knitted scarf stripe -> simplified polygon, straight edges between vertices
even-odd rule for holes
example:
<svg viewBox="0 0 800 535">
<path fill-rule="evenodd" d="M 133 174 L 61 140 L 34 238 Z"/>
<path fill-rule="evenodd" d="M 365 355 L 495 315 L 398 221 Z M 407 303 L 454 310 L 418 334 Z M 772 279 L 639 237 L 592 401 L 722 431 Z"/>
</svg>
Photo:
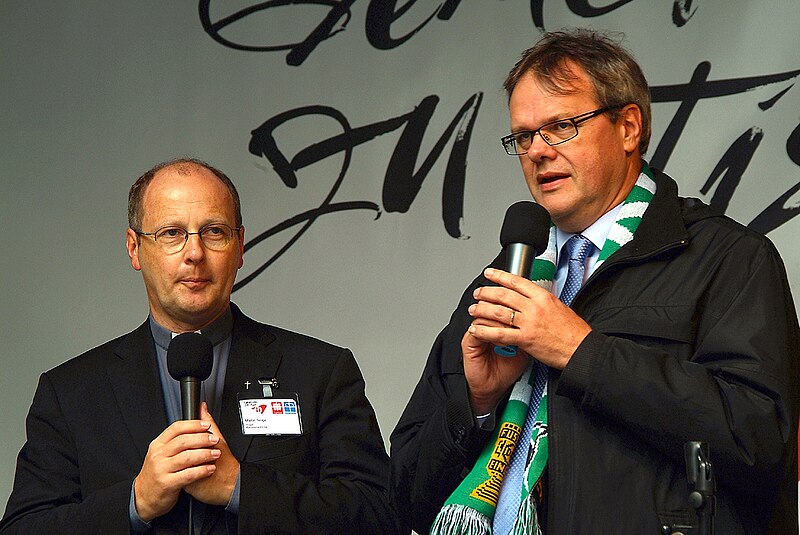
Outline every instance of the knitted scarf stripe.
<svg viewBox="0 0 800 535">
<path fill-rule="evenodd" d="M 652 170 L 644 163 L 642 173 L 627 198 L 623 203 L 616 220 L 611 228 L 595 265 L 595 269 L 625 244 L 633 240 L 633 235 L 641 220 L 643 215 L 656 191 L 656 184 L 652 177 Z"/>
<path fill-rule="evenodd" d="M 535 258 L 532 264 L 530 279 L 538 285 L 549 292 L 553 292 L 552 291 L 556 269 L 556 260 L 557 256 L 556 243 L 556 227 L 551 224 L 547 248 L 543 253 Z"/>
<path fill-rule="evenodd" d="M 491 535 L 492 523 L 504 476 L 514 450 L 519 443 L 530 403 L 530 397 L 535 379 L 533 359 L 514 387 L 498 426 L 471 470 L 446 501 L 431 527 L 430 535 Z M 511 533 L 539 533 L 535 503 L 531 491 L 542 476 L 546 466 L 548 449 L 547 436 L 547 400 L 546 387 L 538 405 L 535 424 L 530 438 L 532 455 L 525 473 L 520 511 Z M 595 268 L 632 239 L 635 231 L 656 190 L 656 185 L 650 168 L 643 162 L 643 168 L 633 189 L 626 198 L 601 250 Z M 557 255 L 555 226 L 551 226 L 547 249 L 535 259 L 532 266 L 530 279 L 548 291 L 552 291 Z"/>
</svg>

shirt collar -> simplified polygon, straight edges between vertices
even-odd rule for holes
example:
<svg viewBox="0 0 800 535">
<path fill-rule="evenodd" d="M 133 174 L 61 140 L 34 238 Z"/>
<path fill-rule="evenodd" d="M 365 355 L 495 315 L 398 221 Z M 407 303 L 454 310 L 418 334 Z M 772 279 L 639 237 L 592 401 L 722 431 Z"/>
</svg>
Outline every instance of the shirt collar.
<svg viewBox="0 0 800 535">
<path fill-rule="evenodd" d="M 575 234 L 580 234 L 590 240 L 595 247 L 597 251 L 601 250 L 622 206 L 622 202 L 600 217 L 597 221 L 581 232 L 577 233 L 568 233 L 557 227 L 556 238 L 557 251 L 561 251 L 564 244 Z"/>
</svg>

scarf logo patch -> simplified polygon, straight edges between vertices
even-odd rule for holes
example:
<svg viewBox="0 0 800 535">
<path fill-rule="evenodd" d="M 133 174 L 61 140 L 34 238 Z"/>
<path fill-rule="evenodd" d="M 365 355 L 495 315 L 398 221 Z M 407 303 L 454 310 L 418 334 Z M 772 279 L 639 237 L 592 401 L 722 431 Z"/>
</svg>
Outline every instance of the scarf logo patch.
<svg viewBox="0 0 800 535">
<path fill-rule="evenodd" d="M 471 492 L 470 496 L 496 507 L 500 492 L 503 476 L 510 461 L 523 429 L 520 426 L 510 422 L 505 422 L 501 426 L 496 444 L 486 468 L 489 478 L 478 486 Z"/>
</svg>

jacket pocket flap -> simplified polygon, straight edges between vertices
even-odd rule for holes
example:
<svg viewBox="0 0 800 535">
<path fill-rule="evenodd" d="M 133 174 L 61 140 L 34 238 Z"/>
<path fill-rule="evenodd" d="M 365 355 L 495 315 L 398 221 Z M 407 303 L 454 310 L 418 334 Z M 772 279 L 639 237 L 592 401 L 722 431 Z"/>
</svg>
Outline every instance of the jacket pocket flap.
<svg viewBox="0 0 800 535">
<path fill-rule="evenodd" d="M 686 343 L 692 342 L 695 337 L 695 329 L 692 319 L 694 310 L 688 305 L 627 305 L 623 306 L 606 307 L 592 312 L 592 316 L 589 322 L 593 329 L 608 335 L 620 335 L 658 338 Z"/>
<path fill-rule="evenodd" d="M 306 435 L 298 436 L 259 436 L 255 437 L 245 457 L 245 461 L 255 462 L 292 455 L 305 451 L 306 445 Z"/>
</svg>

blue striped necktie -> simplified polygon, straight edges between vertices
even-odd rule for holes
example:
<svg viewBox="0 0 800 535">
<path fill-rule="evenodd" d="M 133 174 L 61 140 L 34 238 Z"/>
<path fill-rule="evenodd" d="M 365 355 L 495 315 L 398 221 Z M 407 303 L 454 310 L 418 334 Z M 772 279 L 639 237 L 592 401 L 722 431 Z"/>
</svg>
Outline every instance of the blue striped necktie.
<svg viewBox="0 0 800 535">
<path fill-rule="evenodd" d="M 568 257 L 568 274 L 560 295 L 560 299 L 565 305 L 569 306 L 583 284 L 584 279 L 586 258 L 593 246 L 592 242 L 587 238 L 580 234 L 576 234 L 569 239 L 565 246 Z"/>
<path fill-rule="evenodd" d="M 536 366 L 539 372 L 537 376 L 537 387 L 532 394 L 538 398 L 531 401 L 521 439 L 513 454 L 508 471 L 504 479 L 493 524 L 493 535 L 507 535 L 511 530 L 515 522 L 521 499 L 522 482 L 530 448 L 530 438 L 538 406 L 539 398 L 541 397 L 546 377 L 546 367 L 540 364 Z M 587 238 L 579 234 L 571 237 L 565 245 L 565 251 L 568 256 L 568 274 L 560 296 L 561 301 L 569 306 L 583 283 L 586 259 L 593 246 L 592 242 Z"/>
</svg>

